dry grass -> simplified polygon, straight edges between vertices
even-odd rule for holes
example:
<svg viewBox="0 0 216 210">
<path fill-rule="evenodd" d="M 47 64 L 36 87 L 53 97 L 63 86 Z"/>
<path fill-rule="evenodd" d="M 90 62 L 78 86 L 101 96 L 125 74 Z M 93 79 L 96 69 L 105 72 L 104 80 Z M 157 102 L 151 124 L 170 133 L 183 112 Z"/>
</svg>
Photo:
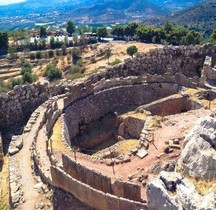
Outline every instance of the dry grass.
<svg viewBox="0 0 216 210">
<path fill-rule="evenodd" d="M 117 148 L 116 147 L 115 152 L 119 154 L 119 155 L 122 154 L 123 154 L 137 147 L 135 146 L 138 146 L 139 142 L 139 141 L 135 139 L 129 139 L 127 140 L 126 140 L 119 142 L 119 144 Z"/>
<path fill-rule="evenodd" d="M 146 113 L 141 113 L 139 112 L 137 113 L 133 111 L 129 112 L 126 113 L 121 115 L 122 118 L 125 118 L 130 116 L 136 118 L 140 119 L 145 120 L 147 117 Z"/>
<path fill-rule="evenodd" d="M 62 139 L 62 124 L 61 126 L 62 119 L 63 118 L 59 117 L 55 124 L 53 128 L 53 133 L 51 137 L 49 138 L 52 139 L 52 147 L 53 151 L 56 151 L 67 152 L 68 150 L 65 144 Z"/>
<path fill-rule="evenodd" d="M 15 76 L 18 74 L 20 74 L 20 72 L 19 71 L 11 72 L 9 71 L 8 73 L 0 74 L 0 78 L 2 78 L 6 76 L 14 77 Z"/>
<path fill-rule="evenodd" d="M 187 177 L 195 186 L 199 193 L 204 196 L 205 194 L 206 196 L 209 192 L 210 188 L 212 188 L 211 191 L 212 192 L 216 194 L 216 179 L 212 181 L 202 180 L 197 180 L 196 178 L 192 177 Z M 213 186 L 214 184 L 214 188 Z"/>
<path fill-rule="evenodd" d="M 114 145 L 110 147 L 112 152 L 116 155 L 114 156 L 120 156 L 118 155 L 124 154 L 136 148 L 137 145 L 138 147 L 139 141 L 135 139 L 127 139 L 129 140 L 125 140 L 118 142 Z M 109 149 L 106 148 L 106 149 L 101 150 L 96 153 L 93 154 L 94 157 L 103 158 L 105 154 Z"/>
<path fill-rule="evenodd" d="M 137 42 L 112 42 L 108 43 L 102 43 L 97 45 L 97 50 L 90 50 L 90 48 L 87 52 L 83 53 L 83 56 L 86 57 L 91 57 L 91 56 L 96 54 L 96 51 L 104 50 L 105 49 L 109 48 L 111 51 L 111 56 L 109 60 L 110 63 L 112 63 L 116 58 L 122 61 L 127 58 L 130 57 L 126 52 L 127 48 L 128 47 L 132 45 L 136 45 L 138 49 L 138 52 L 146 52 L 150 50 L 151 49 L 159 48 L 163 46 L 161 45 L 152 44 L 148 44 Z M 103 57 L 98 57 L 96 58 L 97 62 L 95 63 L 93 63 L 89 62 L 89 59 L 86 59 L 86 63 L 85 66 L 86 72 L 84 73 L 92 73 L 104 68 L 104 67 L 108 65 L 108 60 Z"/>
</svg>

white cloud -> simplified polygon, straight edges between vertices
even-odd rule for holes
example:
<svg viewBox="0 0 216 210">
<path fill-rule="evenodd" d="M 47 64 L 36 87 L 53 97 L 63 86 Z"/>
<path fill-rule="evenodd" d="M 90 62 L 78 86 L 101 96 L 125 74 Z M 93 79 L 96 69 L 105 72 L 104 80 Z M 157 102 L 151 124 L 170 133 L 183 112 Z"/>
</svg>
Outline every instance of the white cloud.
<svg viewBox="0 0 216 210">
<path fill-rule="evenodd" d="M 0 5 L 6 5 L 16 3 L 23 2 L 26 0 L 0 0 Z"/>
</svg>

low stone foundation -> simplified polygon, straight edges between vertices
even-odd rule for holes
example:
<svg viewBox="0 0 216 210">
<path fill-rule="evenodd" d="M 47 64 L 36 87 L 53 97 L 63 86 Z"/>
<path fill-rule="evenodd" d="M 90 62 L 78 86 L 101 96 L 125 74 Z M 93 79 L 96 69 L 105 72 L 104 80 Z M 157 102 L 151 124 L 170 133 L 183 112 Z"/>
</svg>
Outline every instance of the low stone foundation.
<svg viewBox="0 0 216 210">
<path fill-rule="evenodd" d="M 190 99 L 189 100 L 189 96 L 173 95 L 171 96 L 169 96 L 160 100 L 155 101 L 147 105 L 142 106 L 136 109 L 136 112 L 142 112 L 145 110 L 150 111 L 152 115 L 158 115 L 162 116 L 178 114 L 183 112 L 187 112 L 187 111 L 196 109 L 201 108 L 201 105 L 198 103 Z"/>
</svg>

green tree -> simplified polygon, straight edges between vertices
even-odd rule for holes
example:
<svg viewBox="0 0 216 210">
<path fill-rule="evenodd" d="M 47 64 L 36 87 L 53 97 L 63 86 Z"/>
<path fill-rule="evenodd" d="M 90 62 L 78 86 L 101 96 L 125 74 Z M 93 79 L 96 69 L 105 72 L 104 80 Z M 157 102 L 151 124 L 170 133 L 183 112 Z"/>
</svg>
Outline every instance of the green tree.
<svg viewBox="0 0 216 210">
<path fill-rule="evenodd" d="M 62 54 L 65 55 L 67 54 L 67 48 L 65 44 L 64 43 L 61 47 L 62 51 Z"/>
<path fill-rule="evenodd" d="M 75 27 L 72 21 L 71 20 L 67 22 L 66 30 L 71 36 L 75 31 Z"/>
<path fill-rule="evenodd" d="M 49 50 L 48 53 L 49 58 L 55 57 L 54 56 L 54 51 L 53 50 Z"/>
<path fill-rule="evenodd" d="M 27 34 L 26 30 L 16 30 L 12 32 L 11 31 L 11 36 L 15 44 L 16 45 L 17 45 L 19 40 L 22 40 L 27 39 Z"/>
<path fill-rule="evenodd" d="M 133 22 L 129 23 L 129 24 L 125 26 L 124 31 L 124 35 L 131 38 L 135 36 L 136 30 L 138 28 L 139 24 L 135 22 Z"/>
<path fill-rule="evenodd" d="M 130 46 L 127 48 L 127 54 L 133 57 L 134 54 L 138 52 L 138 50 L 136 46 L 134 45 Z"/>
<path fill-rule="evenodd" d="M 8 32 L 4 31 L 0 32 L 0 50 L 7 49 L 8 47 L 8 40 L 9 40 L 8 36 Z"/>
<path fill-rule="evenodd" d="M 214 44 L 216 44 L 216 30 L 215 28 L 210 36 L 210 42 Z"/>
<path fill-rule="evenodd" d="M 42 52 L 41 51 L 37 51 L 36 53 L 36 57 L 37 59 L 41 59 L 42 57 Z"/>
<path fill-rule="evenodd" d="M 163 29 L 165 33 L 165 34 L 169 34 L 173 29 L 174 26 L 172 26 L 174 25 L 169 22 L 165 22 L 164 26 L 163 24 Z"/>
<path fill-rule="evenodd" d="M 33 60 L 36 58 L 36 54 L 35 53 L 31 53 L 30 55 L 30 59 Z"/>
<path fill-rule="evenodd" d="M 21 70 L 21 74 L 23 75 L 27 72 L 31 73 L 32 71 L 32 66 L 30 62 L 24 58 L 21 58 L 20 61 Z"/>
<path fill-rule="evenodd" d="M 194 31 L 189 31 L 185 37 L 184 39 L 184 43 L 187 45 L 194 45 L 199 43 L 200 41 L 200 37 L 199 33 L 198 33 Z"/>
<path fill-rule="evenodd" d="M 42 26 L 40 28 L 40 37 L 42 37 L 42 38 L 47 36 L 47 34 L 46 27 Z"/>
<path fill-rule="evenodd" d="M 55 38 L 53 36 L 50 38 L 50 42 L 49 45 L 50 43 L 50 48 L 54 49 L 56 46 Z"/>
<path fill-rule="evenodd" d="M 107 28 L 105 27 L 101 27 L 97 29 L 97 36 L 100 37 L 107 37 L 108 35 Z"/>
<path fill-rule="evenodd" d="M 12 61 L 13 60 L 17 58 L 17 52 L 16 54 L 17 50 L 15 46 L 10 46 L 8 49 L 9 57 Z"/>
<path fill-rule="evenodd" d="M 71 51 L 71 55 L 73 59 L 74 60 L 78 60 L 76 59 L 80 58 L 81 52 L 79 48 L 74 47 Z"/>
<path fill-rule="evenodd" d="M 112 27 L 111 35 L 112 33 L 113 36 L 117 36 L 119 38 L 124 36 L 124 30 L 123 26 L 116 26 Z"/>
<path fill-rule="evenodd" d="M 75 33 L 73 36 L 73 44 L 76 46 L 78 43 L 78 37 Z"/>
</svg>

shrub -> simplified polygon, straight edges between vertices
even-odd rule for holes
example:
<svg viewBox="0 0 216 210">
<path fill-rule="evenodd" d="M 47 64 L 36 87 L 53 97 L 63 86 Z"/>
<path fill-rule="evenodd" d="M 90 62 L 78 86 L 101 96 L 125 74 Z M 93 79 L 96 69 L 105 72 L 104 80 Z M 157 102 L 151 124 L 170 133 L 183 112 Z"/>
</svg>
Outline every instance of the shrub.
<svg viewBox="0 0 216 210">
<path fill-rule="evenodd" d="M 10 80 L 9 81 L 10 85 L 11 83 L 11 88 L 15 87 L 17 85 L 22 85 L 23 83 L 23 82 L 22 78 L 15 78 Z"/>
<path fill-rule="evenodd" d="M 71 67 L 69 73 L 69 79 L 73 79 L 71 80 L 79 78 L 83 76 L 82 72 L 82 68 L 78 65 L 75 65 Z"/>
<path fill-rule="evenodd" d="M 90 57 L 90 61 L 92 64 L 97 62 L 96 61 L 96 60 L 93 56 L 91 59 Z"/>
<path fill-rule="evenodd" d="M 121 63 L 121 60 L 120 60 L 117 58 L 112 62 L 109 64 L 113 66 Z"/>
<path fill-rule="evenodd" d="M 133 57 L 133 56 L 138 50 L 136 46 L 134 45 L 130 46 L 127 48 L 127 54 Z"/>
<path fill-rule="evenodd" d="M 67 54 L 67 48 L 65 44 L 64 43 L 61 47 L 62 51 L 62 54 L 65 55 Z"/>
<path fill-rule="evenodd" d="M 49 50 L 48 54 L 49 58 L 55 57 L 54 56 L 54 51 L 53 50 Z"/>
<path fill-rule="evenodd" d="M 56 52 L 56 56 L 61 56 L 62 54 L 61 50 L 58 50 L 57 48 Z"/>
<path fill-rule="evenodd" d="M 22 77 L 24 83 L 29 83 L 30 84 L 34 81 L 33 76 L 30 72 L 25 72 Z"/>
<path fill-rule="evenodd" d="M 30 62 L 24 58 L 21 58 L 20 61 L 21 69 L 21 73 L 23 76 L 25 72 L 27 72 L 31 73 L 32 70 L 32 66 Z"/>
<path fill-rule="evenodd" d="M 42 52 L 41 51 L 37 51 L 36 53 L 36 57 L 37 59 L 41 59 L 42 57 Z"/>
<path fill-rule="evenodd" d="M 36 57 L 35 53 L 31 53 L 30 56 L 31 61 L 32 60 L 36 59 Z"/>
<path fill-rule="evenodd" d="M 55 66 L 51 64 L 47 65 L 45 72 L 43 76 L 47 77 L 49 81 L 54 81 L 52 80 L 60 79 L 62 78 L 62 74 L 59 69 Z"/>
<path fill-rule="evenodd" d="M 47 52 L 43 52 L 42 54 L 42 58 L 46 58 L 44 59 L 48 58 L 48 53 Z"/>
<path fill-rule="evenodd" d="M 74 59 L 78 59 L 80 57 L 81 53 L 80 49 L 78 48 L 73 48 L 71 51 L 72 58 Z"/>
<path fill-rule="evenodd" d="M 80 59 L 77 61 L 77 65 L 81 67 L 82 67 L 83 63 L 83 61 L 84 60 Z"/>
</svg>

